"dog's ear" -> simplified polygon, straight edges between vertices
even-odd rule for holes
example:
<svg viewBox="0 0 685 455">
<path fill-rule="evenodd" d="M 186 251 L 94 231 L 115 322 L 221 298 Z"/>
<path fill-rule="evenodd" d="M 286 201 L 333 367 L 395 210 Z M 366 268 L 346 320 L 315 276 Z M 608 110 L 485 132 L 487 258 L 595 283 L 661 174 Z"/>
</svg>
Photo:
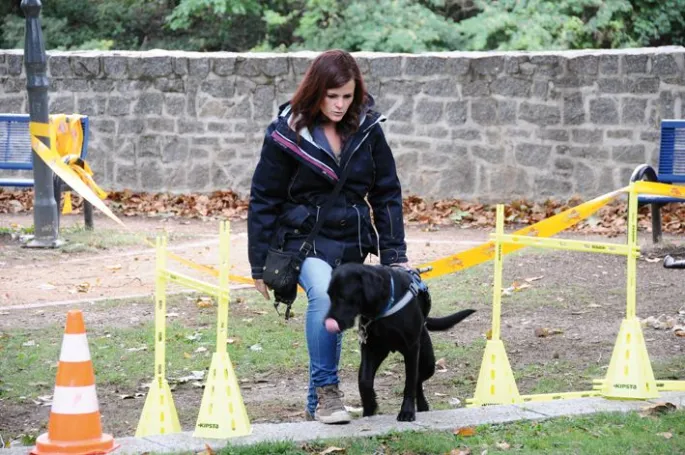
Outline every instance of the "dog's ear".
<svg viewBox="0 0 685 455">
<path fill-rule="evenodd" d="M 387 301 L 389 297 L 388 281 L 389 275 L 384 274 L 380 268 L 376 267 L 367 267 L 361 275 L 361 281 L 364 298 L 367 305 L 372 305 L 374 306 Z"/>
</svg>

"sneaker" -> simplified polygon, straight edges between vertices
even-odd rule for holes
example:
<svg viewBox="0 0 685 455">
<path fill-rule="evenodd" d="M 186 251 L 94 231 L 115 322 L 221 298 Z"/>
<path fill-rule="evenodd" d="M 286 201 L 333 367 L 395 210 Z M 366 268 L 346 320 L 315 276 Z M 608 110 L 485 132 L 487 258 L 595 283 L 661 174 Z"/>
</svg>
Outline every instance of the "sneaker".
<svg viewBox="0 0 685 455">
<path fill-rule="evenodd" d="M 326 424 L 350 423 L 351 417 L 344 406 L 341 399 L 343 394 L 339 389 L 337 384 L 332 384 L 317 388 L 318 405 L 316 409 L 315 416 L 316 420 Z"/>
</svg>

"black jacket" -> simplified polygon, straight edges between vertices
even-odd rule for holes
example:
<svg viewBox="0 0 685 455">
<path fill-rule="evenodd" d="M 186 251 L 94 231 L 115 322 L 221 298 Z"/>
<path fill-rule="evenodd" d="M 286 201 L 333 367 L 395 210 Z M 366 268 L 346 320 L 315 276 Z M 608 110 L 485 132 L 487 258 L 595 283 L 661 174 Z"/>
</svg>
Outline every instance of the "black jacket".
<svg viewBox="0 0 685 455">
<path fill-rule="evenodd" d="M 253 176 L 248 214 L 248 249 L 253 279 L 261 278 L 267 252 L 270 246 L 289 251 L 297 252 L 317 219 L 345 166 L 352 166 L 347 179 L 314 242 L 310 255 L 323 259 L 333 267 L 346 262 L 363 262 L 368 253 L 377 254 L 379 244 L 381 264 L 403 263 L 407 261 L 403 222 L 401 188 L 396 172 L 395 162 L 380 125 L 386 118 L 371 109 L 360 117 L 360 129 L 345 142 L 339 164 L 333 155 L 315 143 L 306 129 L 300 131 L 299 138 L 289 125 L 292 114 L 289 103 L 280 107 L 279 116 L 267 128 L 260 158 Z M 378 232 L 378 239 L 371 223 L 369 203 L 373 210 L 375 226 Z"/>
</svg>

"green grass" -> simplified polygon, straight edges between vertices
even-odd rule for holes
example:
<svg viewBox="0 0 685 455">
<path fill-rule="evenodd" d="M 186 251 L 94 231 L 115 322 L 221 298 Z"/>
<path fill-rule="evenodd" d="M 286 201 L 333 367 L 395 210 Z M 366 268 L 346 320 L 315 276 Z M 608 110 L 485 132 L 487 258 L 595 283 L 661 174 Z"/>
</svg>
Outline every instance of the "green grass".
<svg viewBox="0 0 685 455">
<path fill-rule="evenodd" d="M 142 241 L 143 234 L 136 235 L 132 233 L 109 229 L 101 229 L 87 230 L 81 224 L 60 230 L 60 234 L 66 242 L 60 249 L 63 253 L 93 252 L 112 248 L 133 246 L 137 245 L 143 247 L 148 246 Z M 169 243 L 175 240 L 193 238 L 193 236 L 187 234 L 168 233 Z"/>
<path fill-rule="evenodd" d="M 146 236 L 150 239 L 153 239 L 155 233 L 149 233 L 149 235 L 142 233 L 138 235 L 128 232 L 123 232 L 118 230 L 97 228 L 93 230 L 88 230 L 82 225 L 78 224 L 61 229 L 59 235 L 66 242 L 58 250 L 65 253 L 95 252 L 112 248 L 136 246 L 147 247 L 141 238 Z M 18 236 L 34 233 L 34 227 L 30 226 L 26 227 L 17 225 L 6 227 L 4 226 L 0 227 L 0 236 Z M 168 233 L 169 241 L 194 238 L 194 236 L 190 234 Z"/>
<path fill-rule="evenodd" d="M 344 448 L 344 455 L 391 454 L 416 455 L 463 453 L 479 454 L 484 453 L 553 454 L 590 454 L 594 455 L 639 454 L 670 454 L 685 453 L 685 411 L 680 410 L 657 418 L 644 418 L 635 413 L 601 413 L 586 417 L 562 418 L 540 421 L 523 421 L 505 424 L 482 425 L 474 428 L 475 434 L 469 437 L 455 435 L 453 431 L 407 432 L 375 437 L 319 441 L 303 444 L 289 442 L 265 443 L 247 447 L 227 447 L 217 452 L 222 455 L 265 455 L 269 454 L 298 455 L 319 454 L 331 447 Z"/>
</svg>

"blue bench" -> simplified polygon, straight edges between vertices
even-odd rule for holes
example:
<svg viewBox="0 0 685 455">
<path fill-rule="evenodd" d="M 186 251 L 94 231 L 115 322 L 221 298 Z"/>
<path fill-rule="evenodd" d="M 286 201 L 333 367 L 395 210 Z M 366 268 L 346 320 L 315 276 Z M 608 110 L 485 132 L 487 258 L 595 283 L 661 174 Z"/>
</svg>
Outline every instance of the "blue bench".
<svg viewBox="0 0 685 455">
<path fill-rule="evenodd" d="M 651 166 L 647 164 L 642 164 L 635 169 L 630 178 L 631 182 L 643 180 L 672 184 L 685 184 L 685 120 L 662 120 L 659 157 L 658 172 Z M 675 198 L 664 196 L 656 196 L 642 195 L 638 197 L 638 205 L 651 204 L 652 222 L 652 235 L 654 244 L 662 241 L 661 206 L 670 203 L 684 203 L 685 199 Z"/>
<path fill-rule="evenodd" d="M 27 171 L 32 171 L 33 167 L 31 141 L 29 129 L 30 116 L 26 114 L 0 114 L 0 169 L 4 170 Z M 0 186 L 23 188 L 33 187 L 35 181 L 31 178 L 9 177 L 0 177 Z M 81 162 L 85 161 L 88 149 L 89 125 L 88 118 L 84 116 L 80 119 L 83 131 L 83 141 L 80 156 Z M 53 181 L 54 192 L 58 210 L 61 205 L 62 193 L 64 185 L 61 179 L 55 175 Z M 93 229 L 93 213 L 92 206 L 89 202 L 84 200 L 84 219 L 86 228 Z"/>
</svg>

